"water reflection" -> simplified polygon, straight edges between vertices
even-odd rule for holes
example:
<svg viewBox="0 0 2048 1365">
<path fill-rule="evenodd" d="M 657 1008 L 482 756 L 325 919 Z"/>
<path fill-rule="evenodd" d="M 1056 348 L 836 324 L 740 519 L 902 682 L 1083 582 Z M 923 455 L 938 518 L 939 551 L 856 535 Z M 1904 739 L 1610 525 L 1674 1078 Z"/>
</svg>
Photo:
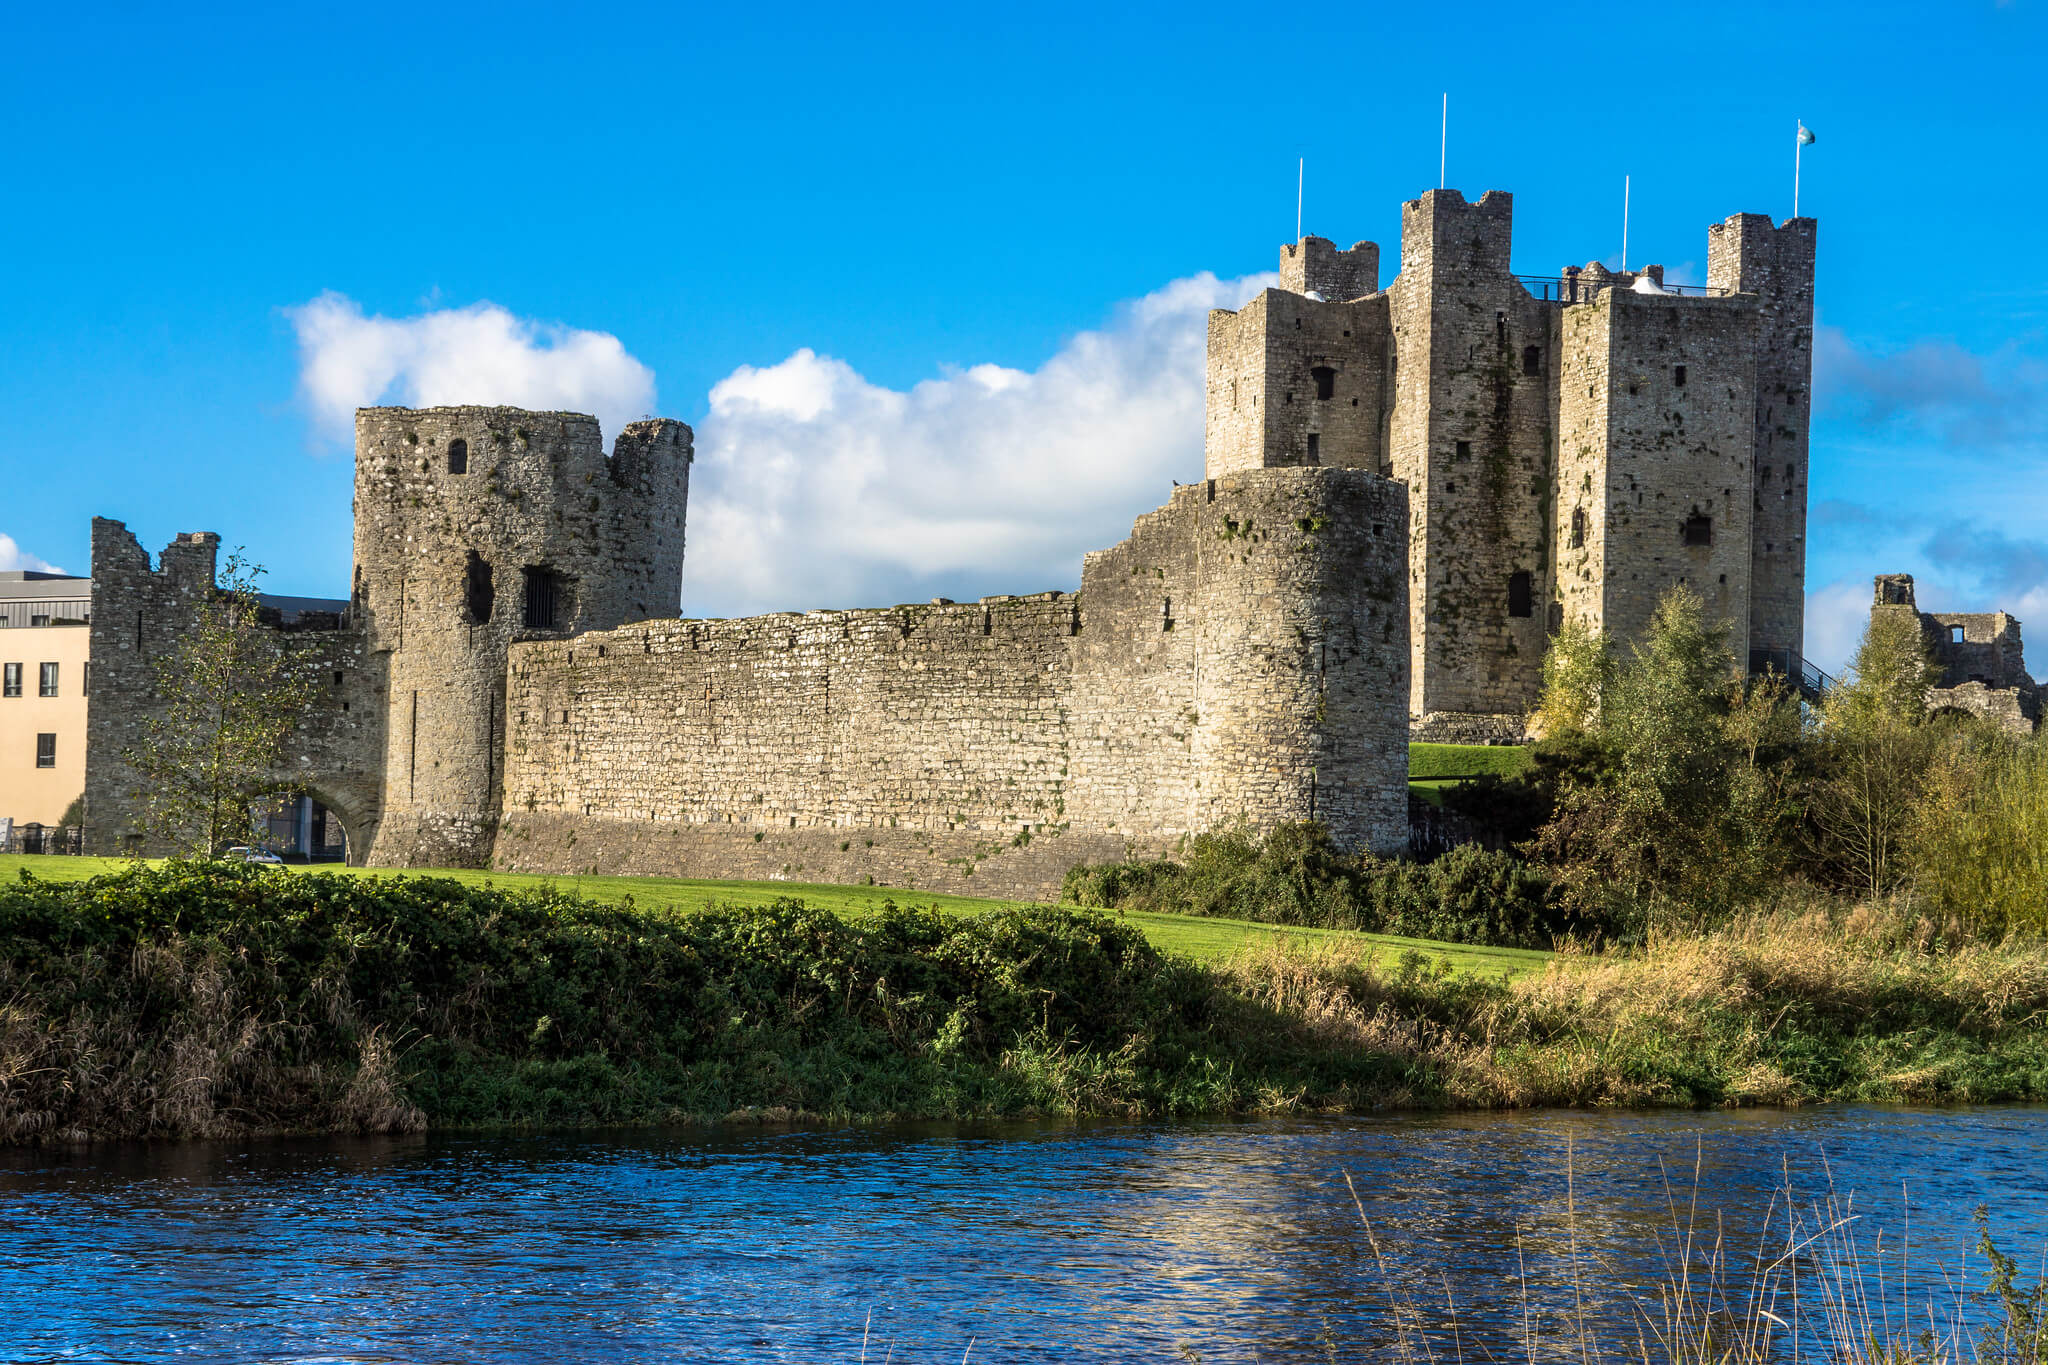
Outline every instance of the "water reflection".
<svg viewBox="0 0 2048 1365">
<path fill-rule="evenodd" d="M 1452 1314 L 1467 1358 L 1516 1358 L 1525 1321 L 1558 1342 L 1577 1303 L 1606 1325 L 1624 1324 L 1688 1221 L 1745 1257 L 1783 1228 L 1765 1219 L 1789 1178 L 1804 1194 L 1850 1196 L 1869 1230 L 1903 1227 L 1907 1188 L 1916 1248 L 1953 1267 L 1981 1202 L 2010 1246 L 2035 1251 L 2048 1236 L 2048 1109 L 1960 1111 L 1854 1110 L 1738 1114 L 1468 1116 L 1199 1125 L 1065 1125 L 451 1137 L 107 1149 L 67 1155 L 0 1154 L 0 1357 L 30 1360 L 860 1360 L 865 1329 L 869 1360 L 988 1360 L 1266 1360 L 1387 1358 L 1402 1328 L 1445 1329 Z"/>
</svg>

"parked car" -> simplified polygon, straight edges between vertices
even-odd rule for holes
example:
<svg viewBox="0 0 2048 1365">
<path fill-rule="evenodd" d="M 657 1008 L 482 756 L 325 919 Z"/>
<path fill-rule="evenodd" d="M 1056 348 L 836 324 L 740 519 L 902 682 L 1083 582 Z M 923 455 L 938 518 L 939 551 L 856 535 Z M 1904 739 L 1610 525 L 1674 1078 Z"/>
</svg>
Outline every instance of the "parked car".
<svg viewBox="0 0 2048 1365">
<path fill-rule="evenodd" d="M 223 855 L 227 860 L 253 864 L 274 865 L 283 865 L 283 859 L 273 851 L 260 847 L 238 845 L 228 848 Z"/>
</svg>

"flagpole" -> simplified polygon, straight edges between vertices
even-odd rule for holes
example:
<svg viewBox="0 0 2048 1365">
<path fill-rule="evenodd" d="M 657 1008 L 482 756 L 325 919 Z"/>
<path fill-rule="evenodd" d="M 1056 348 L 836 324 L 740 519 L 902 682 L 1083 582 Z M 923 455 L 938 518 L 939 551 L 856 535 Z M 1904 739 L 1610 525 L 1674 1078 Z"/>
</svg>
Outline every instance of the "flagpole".
<svg viewBox="0 0 2048 1365">
<path fill-rule="evenodd" d="M 1803 151 L 1804 139 L 1795 134 L 1795 186 L 1793 212 L 1793 218 L 1799 217 L 1799 199 L 1801 158 Z M 1803 120 L 1797 120 L 1798 127 L 1802 132 L 1804 128 Z"/>
<path fill-rule="evenodd" d="M 1305 181 L 1305 157 L 1298 159 L 1297 208 L 1297 222 L 1296 241 L 1300 242 L 1302 233 L 1302 215 L 1303 189 Z"/>
<path fill-rule="evenodd" d="M 1438 189 L 1445 187 L 1447 159 L 1448 92 L 1443 93 L 1442 118 L 1440 132 L 1440 163 Z"/>
<path fill-rule="evenodd" d="M 1623 273 L 1627 273 L 1627 256 L 1629 221 L 1630 193 L 1630 176 L 1625 174 L 1624 181 L 1624 219 L 1622 243 L 1621 268 Z"/>
</svg>

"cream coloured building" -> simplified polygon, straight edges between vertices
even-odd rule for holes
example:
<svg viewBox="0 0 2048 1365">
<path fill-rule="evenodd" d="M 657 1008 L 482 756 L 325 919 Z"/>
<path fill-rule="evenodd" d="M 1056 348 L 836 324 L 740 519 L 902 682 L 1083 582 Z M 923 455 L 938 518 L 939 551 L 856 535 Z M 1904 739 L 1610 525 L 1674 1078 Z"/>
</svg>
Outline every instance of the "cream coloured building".
<svg viewBox="0 0 2048 1365">
<path fill-rule="evenodd" d="M 11 818 L 16 829 L 28 824 L 56 825 L 84 788 L 91 579 L 26 571 L 0 572 L 0 818 Z"/>
</svg>

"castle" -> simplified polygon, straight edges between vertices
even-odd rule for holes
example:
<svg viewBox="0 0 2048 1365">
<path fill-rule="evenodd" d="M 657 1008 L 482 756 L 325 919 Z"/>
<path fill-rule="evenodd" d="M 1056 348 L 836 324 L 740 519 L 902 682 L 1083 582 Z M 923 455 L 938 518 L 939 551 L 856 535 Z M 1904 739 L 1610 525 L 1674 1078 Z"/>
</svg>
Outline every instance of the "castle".
<svg viewBox="0 0 2048 1365">
<path fill-rule="evenodd" d="M 1112 548 L 1085 556 L 1080 592 L 700 622 L 677 617 L 693 434 L 672 420 L 629 424 L 606 456 L 593 418 L 504 408 L 366 409 L 357 414 L 354 579 L 345 607 L 277 622 L 276 642 L 320 689 L 291 746 L 290 775 L 342 820 L 356 862 L 878 883 L 1018 896 L 1048 895 L 1072 863 L 1165 852 L 1190 833 L 1232 822 L 1322 821 L 1342 846 L 1391 851 L 1407 846 L 1406 743 L 1414 737 L 1519 740 L 1550 633 L 1569 618 L 1630 639 L 1671 584 L 1694 585 L 1752 662 L 1799 672 L 1815 223 L 1739 214 L 1709 229 L 1708 285 L 1687 290 L 1593 265 L 1537 280 L 1511 273 L 1511 196 L 1435 190 L 1403 206 L 1402 273 L 1381 290 L 1377 246 L 1305 238 L 1281 249 L 1282 286 L 1209 320 L 1206 470 Z M 214 578 L 217 536 L 185 533 L 152 562 L 121 523 L 96 519 L 86 820 L 90 852 L 142 850 L 141 789 L 122 759 L 152 703 L 151 660 L 170 648 Z"/>
</svg>

